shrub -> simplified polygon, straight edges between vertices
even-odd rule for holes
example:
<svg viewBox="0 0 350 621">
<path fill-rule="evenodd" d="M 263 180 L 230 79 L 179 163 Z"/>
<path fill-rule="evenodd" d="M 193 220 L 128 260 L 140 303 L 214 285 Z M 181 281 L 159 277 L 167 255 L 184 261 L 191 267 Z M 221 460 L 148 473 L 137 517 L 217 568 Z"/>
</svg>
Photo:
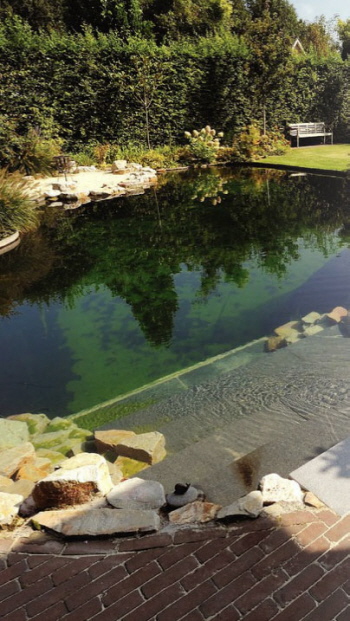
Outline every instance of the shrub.
<svg viewBox="0 0 350 621">
<path fill-rule="evenodd" d="M 38 215 L 36 209 L 34 200 L 30 197 L 30 193 L 33 186 L 28 183 L 19 172 L 8 173 L 6 169 L 0 169 L 0 238 L 10 234 L 17 230 L 21 232 L 25 232 L 35 228 L 38 223 Z"/>
<path fill-rule="evenodd" d="M 39 173 L 50 175 L 55 169 L 54 157 L 60 153 L 62 142 L 56 138 L 47 138 L 40 135 L 40 132 L 34 129 L 30 129 L 26 135 L 21 140 L 19 153 L 15 159 L 12 168 L 28 175 Z"/>
<path fill-rule="evenodd" d="M 216 160 L 217 152 L 220 147 L 220 139 L 223 135 L 223 133 L 218 133 L 216 138 L 216 130 L 207 125 L 207 126 L 199 131 L 195 130 L 191 132 L 186 131 L 185 136 L 189 141 L 189 150 L 192 157 L 199 162 L 208 163 L 212 163 Z"/>
<path fill-rule="evenodd" d="M 233 143 L 234 157 L 240 161 L 249 161 L 258 159 L 272 155 L 281 155 L 289 149 L 290 145 L 278 128 L 276 128 L 263 134 L 261 130 L 257 124 L 253 123 L 244 128 L 244 130 L 234 138 Z"/>
</svg>

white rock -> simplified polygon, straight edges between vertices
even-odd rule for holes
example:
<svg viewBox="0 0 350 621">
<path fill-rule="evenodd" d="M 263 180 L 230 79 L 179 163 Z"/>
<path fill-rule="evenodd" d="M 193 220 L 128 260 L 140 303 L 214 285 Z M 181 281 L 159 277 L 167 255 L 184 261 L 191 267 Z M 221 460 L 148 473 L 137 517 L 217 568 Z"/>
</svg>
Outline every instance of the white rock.
<svg viewBox="0 0 350 621">
<path fill-rule="evenodd" d="M 77 181 L 75 180 L 71 180 L 70 182 L 62 183 L 56 183 L 52 184 L 53 191 L 64 192 L 66 192 L 75 191 L 77 186 Z"/>
<path fill-rule="evenodd" d="M 5 525 L 11 524 L 15 516 L 18 515 L 19 507 L 23 500 L 23 496 L 1 492 L 0 493 L 0 524 Z"/>
<path fill-rule="evenodd" d="M 127 167 L 127 160 L 115 160 L 112 164 L 112 172 L 123 170 L 125 170 Z"/>
<path fill-rule="evenodd" d="M 115 486 L 107 495 L 107 501 L 116 508 L 123 509 L 158 509 L 164 505 L 166 501 L 163 487 L 159 482 L 150 480 L 146 481 L 136 477 L 122 482 Z"/>
<path fill-rule="evenodd" d="M 288 502 L 303 502 L 304 495 L 298 483 L 294 481 L 280 477 L 277 473 L 273 473 L 263 477 L 260 482 L 259 486 L 261 490 L 263 498 L 263 503 L 266 504 L 283 501 Z"/>
<path fill-rule="evenodd" d="M 52 199 L 57 198 L 60 194 L 61 192 L 58 190 L 51 189 L 44 192 L 44 194 L 45 198 Z"/>
<path fill-rule="evenodd" d="M 138 170 L 142 170 L 142 165 L 137 163 L 133 163 L 135 162 L 129 164 L 129 166 L 130 169 Z"/>
<path fill-rule="evenodd" d="M 115 534 L 120 533 L 145 532 L 157 531 L 160 526 L 160 519 L 155 511 L 147 510 L 143 511 L 137 510 L 95 509 L 89 509 L 85 510 L 73 510 L 47 511 L 39 513 L 32 520 L 35 526 L 45 527 L 67 536 L 98 536 Z"/>
<path fill-rule="evenodd" d="M 11 477 L 26 463 L 34 462 L 35 457 L 35 450 L 33 444 L 26 442 L 23 444 L 7 449 L 1 450 L 0 455 L 0 474 L 7 477 Z"/>
<path fill-rule="evenodd" d="M 253 491 L 234 502 L 230 505 L 221 509 L 217 515 L 217 519 L 225 519 L 237 516 L 258 517 L 263 509 L 263 499 L 261 491 Z"/>
<path fill-rule="evenodd" d="M 17 446 L 22 444 L 28 442 L 29 438 L 29 433 L 28 428 L 26 423 L 21 421 L 0 418 L 0 450 L 9 448 Z"/>
</svg>

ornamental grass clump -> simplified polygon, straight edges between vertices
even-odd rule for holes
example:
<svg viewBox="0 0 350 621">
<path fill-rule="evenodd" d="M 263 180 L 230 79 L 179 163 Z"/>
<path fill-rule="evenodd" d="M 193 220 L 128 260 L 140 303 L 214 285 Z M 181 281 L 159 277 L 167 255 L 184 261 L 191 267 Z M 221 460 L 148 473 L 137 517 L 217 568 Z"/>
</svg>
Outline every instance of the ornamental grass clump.
<svg viewBox="0 0 350 621">
<path fill-rule="evenodd" d="M 6 169 L 0 169 L 0 239 L 5 237 L 16 231 L 26 232 L 35 228 L 38 223 L 38 216 L 35 203 L 30 194 L 32 186 L 23 177 L 19 172 L 8 173 Z"/>
<path fill-rule="evenodd" d="M 185 136 L 189 141 L 189 150 L 192 157 L 197 160 L 204 163 L 213 163 L 216 159 L 218 151 L 220 147 L 220 140 L 223 136 L 222 132 L 218 133 L 208 125 L 199 131 L 195 130 L 191 132 L 186 131 Z"/>
</svg>

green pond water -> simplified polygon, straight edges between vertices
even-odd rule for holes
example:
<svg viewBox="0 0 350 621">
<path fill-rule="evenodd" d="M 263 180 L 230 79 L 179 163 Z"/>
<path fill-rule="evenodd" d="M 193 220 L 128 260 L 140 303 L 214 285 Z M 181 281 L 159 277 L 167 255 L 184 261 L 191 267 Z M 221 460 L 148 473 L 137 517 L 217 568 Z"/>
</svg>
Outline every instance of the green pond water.
<svg viewBox="0 0 350 621">
<path fill-rule="evenodd" d="M 45 412 L 50 416 L 70 414 L 116 397 L 176 371 L 269 334 L 278 325 L 312 310 L 324 312 L 336 305 L 349 303 L 349 289 L 343 285 L 349 271 L 350 185 L 346 179 L 312 175 L 294 176 L 287 172 L 241 169 L 210 169 L 183 174 L 170 174 L 160 179 L 159 187 L 142 195 L 90 204 L 70 212 L 48 207 L 40 230 L 25 237 L 18 248 L 0 258 L 0 389 L 0 415 L 4 416 L 22 411 Z"/>
</svg>

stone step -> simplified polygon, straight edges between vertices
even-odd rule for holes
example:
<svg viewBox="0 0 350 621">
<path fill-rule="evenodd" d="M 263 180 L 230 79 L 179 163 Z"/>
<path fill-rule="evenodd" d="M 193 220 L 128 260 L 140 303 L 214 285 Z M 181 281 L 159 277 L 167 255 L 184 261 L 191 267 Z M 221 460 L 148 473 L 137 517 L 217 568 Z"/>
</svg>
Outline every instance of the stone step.
<svg viewBox="0 0 350 621">
<path fill-rule="evenodd" d="M 167 493 L 172 491 L 176 483 L 189 482 L 203 490 L 209 500 L 224 506 L 229 504 L 246 493 L 256 488 L 261 477 L 274 471 L 285 478 L 293 471 L 347 437 L 348 430 L 339 419 L 330 425 L 316 419 L 300 423 L 286 422 L 284 428 L 276 429 L 269 441 L 264 444 L 258 442 L 258 433 L 255 434 L 255 446 L 251 436 L 249 441 L 239 434 L 252 431 L 246 427 L 247 421 L 240 425 L 234 424 L 175 454 L 168 457 L 163 461 L 141 472 L 138 476 L 147 480 L 156 480 L 163 484 Z M 259 417 L 254 417 L 249 422 L 252 427 L 259 423 Z M 260 440 L 266 438 L 266 434 L 261 433 Z M 247 452 L 241 452 L 244 446 Z"/>
</svg>

